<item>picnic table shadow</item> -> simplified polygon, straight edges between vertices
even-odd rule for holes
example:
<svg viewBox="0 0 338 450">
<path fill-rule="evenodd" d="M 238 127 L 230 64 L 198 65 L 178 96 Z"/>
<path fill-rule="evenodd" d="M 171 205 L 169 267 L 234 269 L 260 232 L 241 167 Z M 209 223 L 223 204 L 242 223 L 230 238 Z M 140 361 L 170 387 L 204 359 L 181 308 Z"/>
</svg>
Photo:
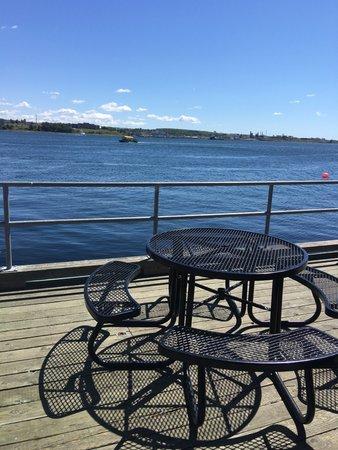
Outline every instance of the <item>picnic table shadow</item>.
<svg viewBox="0 0 338 450">
<path fill-rule="evenodd" d="M 207 369 L 207 413 L 205 422 L 199 430 L 196 438 L 190 436 L 184 396 L 181 386 L 181 365 L 177 362 L 161 369 L 143 370 L 106 370 L 92 362 L 88 356 L 87 344 L 92 328 L 87 326 L 81 326 L 72 330 L 56 343 L 44 360 L 39 377 L 39 388 L 40 398 L 46 415 L 56 419 L 85 411 L 101 425 L 122 438 L 116 448 L 126 449 L 157 448 L 236 448 L 254 449 L 275 448 L 310 448 L 304 442 L 300 444 L 297 436 L 286 427 L 276 425 L 257 432 L 238 437 L 234 436 L 246 426 L 255 416 L 261 401 L 261 390 L 255 375 L 244 372 L 214 369 Z M 120 359 L 122 354 L 125 360 L 139 360 L 159 358 L 157 347 L 158 332 L 149 335 L 129 336 L 110 345 L 101 352 L 102 356 L 110 360 Z M 107 337 L 109 333 L 102 331 L 95 344 L 100 345 Z M 301 380 L 298 387 L 302 393 Z M 323 404 L 323 389 L 320 398 Z M 301 400 L 306 401 L 303 394 Z"/>
</svg>

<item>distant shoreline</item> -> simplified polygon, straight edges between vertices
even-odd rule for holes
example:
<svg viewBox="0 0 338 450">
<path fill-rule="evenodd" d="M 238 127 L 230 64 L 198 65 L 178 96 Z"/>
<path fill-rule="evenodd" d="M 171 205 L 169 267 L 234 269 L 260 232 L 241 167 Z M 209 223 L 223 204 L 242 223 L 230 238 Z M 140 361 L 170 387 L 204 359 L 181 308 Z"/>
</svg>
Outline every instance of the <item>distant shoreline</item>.
<svg viewBox="0 0 338 450">
<path fill-rule="evenodd" d="M 95 135 L 103 135 L 120 137 L 124 135 L 132 135 L 139 138 L 171 138 L 226 141 L 230 140 L 259 141 L 297 142 L 304 143 L 332 143 L 337 144 L 338 140 L 315 137 L 298 137 L 287 135 L 267 135 L 249 132 L 249 134 L 241 133 L 225 133 L 196 130 L 192 130 L 169 128 L 146 129 L 140 128 L 125 128 L 109 127 L 86 123 L 79 123 L 75 124 L 71 123 L 35 122 L 31 122 L 23 120 L 3 119 L 0 118 L 0 130 L 9 131 L 44 132 L 53 132 L 70 134 Z"/>
</svg>

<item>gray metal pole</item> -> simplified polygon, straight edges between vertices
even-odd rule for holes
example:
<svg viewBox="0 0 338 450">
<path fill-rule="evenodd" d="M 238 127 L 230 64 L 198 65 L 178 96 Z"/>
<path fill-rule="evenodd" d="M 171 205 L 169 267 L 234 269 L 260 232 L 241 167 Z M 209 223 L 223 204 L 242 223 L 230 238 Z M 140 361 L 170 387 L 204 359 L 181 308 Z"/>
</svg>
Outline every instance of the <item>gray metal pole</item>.
<svg viewBox="0 0 338 450">
<path fill-rule="evenodd" d="M 272 207 L 272 203 L 274 186 L 275 185 L 271 184 L 269 186 L 267 204 L 266 214 L 265 225 L 265 234 L 269 234 L 270 228 L 271 213 Z"/>
<path fill-rule="evenodd" d="M 158 185 L 156 185 L 154 189 L 154 200 L 153 219 L 153 235 L 157 234 L 158 230 L 158 226 L 159 206 L 159 196 L 160 186 Z"/>
<path fill-rule="evenodd" d="M 3 203 L 4 225 L 4 237 L 5 241 L 6 263 L 6 270 L 11 270 L 13 265 L 12 262 L 12 247 L 11 240 L 10 217 L 9 194 L 8 185 L 4 184 L 3 187 Z"/>
</svg>

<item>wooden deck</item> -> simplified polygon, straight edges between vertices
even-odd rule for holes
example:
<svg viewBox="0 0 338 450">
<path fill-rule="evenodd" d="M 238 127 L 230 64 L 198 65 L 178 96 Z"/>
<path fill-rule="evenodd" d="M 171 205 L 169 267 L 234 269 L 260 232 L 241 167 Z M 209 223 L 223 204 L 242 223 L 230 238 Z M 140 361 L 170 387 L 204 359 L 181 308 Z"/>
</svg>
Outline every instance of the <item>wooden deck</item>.
<svg viewBox="0 0 338 450">
<path fill-rule="evenodd" d="M 180 365 L 173 365 L 172 370 L 131 372 L 125 371 L 107 372 L 91 365 L 87 358 L 86 342 L 93 322 L 84 307 L 82 286 L 36 289 L 0 294 L 1 322 L 0 382 L 1 396 L 0 414 L 1 432 L 0 445 L 10 448 L 51 448 L 82 449 L 103 447 L 134 450 L 163 448 L 240 449 L 281 449 L 292 448 L 337 449 L 337 427 L 338 395 L 334 388 L 317 390 L 318 408 L 313 422 L 307 426 L 307 445 L 296 442 L 295 427 L 278 395 L 267 380 L 262 389 L 247 389 L 247 395 L 237 396 L 253 381 L 248 374 L 222 371 L 210 371 L 208 379 L 208 404 L 206 421 L 199 431 L 198 441 L 190 442 L 183 393 L 176 376 Z M 285 287 L 284 316 L 302 319 L 310 314 L 314 302 L 308 289 L 288 280 Z M 149 356 L 155 347 L 149 342 L 139 349 L 135 344 L 147 330 L 113 328 L 105 344 L 111 347 L 106 351 L 112 355 L 133 347 L 138 348 L 139 357 Z M 166 279 L 161 277 L 136 281 L 133 285 L 133 293 L 139 301 L 154 299 L 167 291 Z M 314 326 L 338 336 L 338 322 L 322 314 Z M 197 327 L 222 330 L 227 328 L 230 323 L 196 317 L 193 324 Z M 271 284 L 264 282 L 257 284 L 256 300 L 268 303 Z M 337 276 L 338 266 L 336 261 L 313 264 Z M 283 377 L 293 393 L 298 392 L 294 373 L 285 373 Z M 318 383 L 325 384 L 330 373 L 318 373 Z M 206 292 L 198 291 L 200 298 Z M 258 312 L 261 318 L 265 312 Z M 212 286 L 218 283 L 208 282 Z"/>
</svg>

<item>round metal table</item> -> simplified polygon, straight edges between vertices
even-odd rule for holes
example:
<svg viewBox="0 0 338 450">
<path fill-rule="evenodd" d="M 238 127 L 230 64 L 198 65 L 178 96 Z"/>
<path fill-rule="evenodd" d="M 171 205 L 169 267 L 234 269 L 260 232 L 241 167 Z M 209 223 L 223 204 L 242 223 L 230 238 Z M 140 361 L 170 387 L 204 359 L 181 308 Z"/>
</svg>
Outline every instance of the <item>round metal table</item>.
<svg viewBox="0 0 338 450">
<path fill-rule="evenodd" d="M 270 328 L 271 333 L 279 332 L 281 328 L 283 281 L 285 277 L 295 275 L 307 266 L 308 256 L 306 252 L 297 245 L 273 236 L 243 230 L 216 228 L 187 228 L 165 232 L 153 236 L 147 244 L 147 252 L 155 260 L 171 268 L 173 278 L 190 276 L 188 302 L 193 293 L 192 284 L 196 275 L 217 279 L 251 281 L 268 280 L 273 280 L 271 303 Z M 190 315 L 189 306 L 185 314 Z M 188 325 L 192 319 L 188 317 Z M 183 296 L 181 303 L 186 301 Z M 182 287 L 179 294 L 182 296 Z"/>
</svg>

